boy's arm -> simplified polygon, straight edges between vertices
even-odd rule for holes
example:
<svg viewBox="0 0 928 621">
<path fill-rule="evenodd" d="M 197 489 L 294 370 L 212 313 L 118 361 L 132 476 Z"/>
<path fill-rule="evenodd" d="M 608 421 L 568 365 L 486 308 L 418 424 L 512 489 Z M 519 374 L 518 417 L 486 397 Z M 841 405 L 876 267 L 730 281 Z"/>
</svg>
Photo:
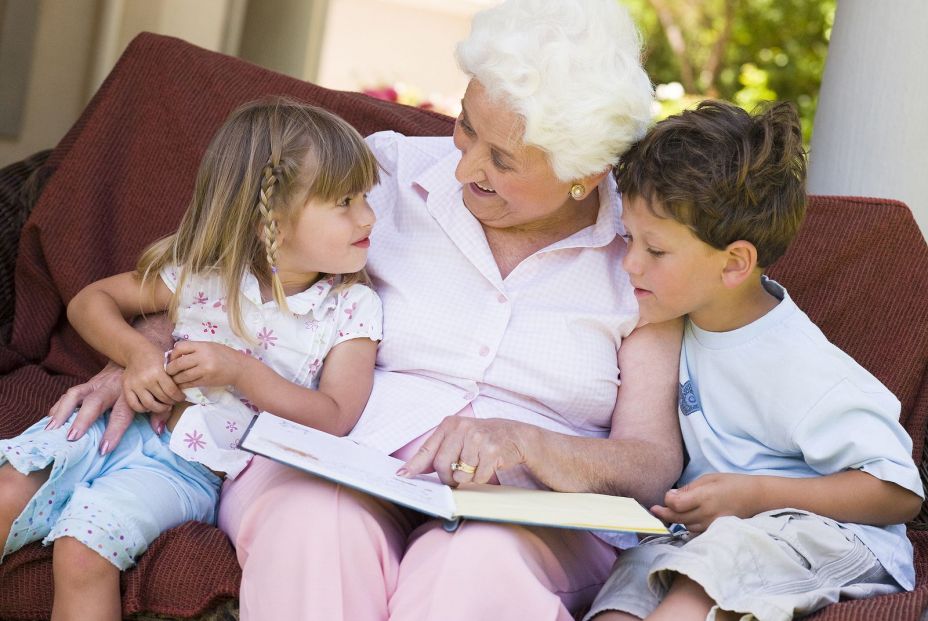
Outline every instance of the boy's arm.
<svg viewBox="0 0 928 621">
<path fill-rule="evenodd" d="M 231 385 L 258 409 L 339 436 L 346 435 L 354 427 L 366 404 L 372 388 L 377 342 L 368 338 L 356 338 L 340 343 L 331 349 L 325 359 L 318 390 L 303 387 L 280 376 L 271 367 L 248 355 L 216 343 L 182 341 L 175 344 L 167 370 L 180 388 Z"/>
<path fill-rule="evenodd" d="M 801 509 L 839 521 L 880 526 L 903 523 L 914 517 L 920 509 L 922 499 L 912 491 L 859 470 L 847 470 L 837 473 L 819 477 L 797 478 L 757 475 L 718 473 L 706 475 L 681 488 L 667 493 L 664 506 L 653 507 L 652 511 L 663 521 L 683 523 L 692 532 L 702 532 L 718 517 L 729 515 L 746 518 L 765 511 L 786 508 Z"/>
</svg>

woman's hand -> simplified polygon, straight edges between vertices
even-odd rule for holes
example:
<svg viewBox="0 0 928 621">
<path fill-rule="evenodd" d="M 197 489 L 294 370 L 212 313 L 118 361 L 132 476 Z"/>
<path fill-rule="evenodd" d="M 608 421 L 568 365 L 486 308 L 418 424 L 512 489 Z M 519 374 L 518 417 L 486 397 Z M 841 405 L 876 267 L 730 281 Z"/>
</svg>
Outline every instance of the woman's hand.
<svg viewBox="0 0 928 621">
<path fill-rule="evenodd" d="M 175 382 L 165 370 L 164 355 L 158 348 L 151 346 L 135 351 L 129 358 L 123 377 L 123 394 L 130 408 L 137 412 L 151 412 L 160 413 L 169 412 L 175 401 L 183 400 L 183 396 Z"/>
<path fill-rule="evenodd" d="M 692 532 L 700 533 L 706 530 L 716 518 L 723 516 L 734 516 L 742 518 L 749 518 L 762 511 L 755 499 L 761 488 L 759 477 L 750 475 L 725 473 L 714 473 L 705 475 L 679 489 L 672 489 L 667 492 L 665 498 L 665 506 L 658 505 L 651 508 L 651 512 L 666 523 L 682 523 Z"/>
<path fill-rule="evenodd" d="M 529 440 L 535 428 L 527 424 L 501 419 L 480 419 L 458 416 L 451 416 L 444 419 L 418 451 L 396 474 L 411 477 L 423 473 L 435 471 L 443 483 L 453 486 L 463 483 L 488 483 L 494 476 L 496 471 L 514 467 L 525 463 L 525 445 Z M 458 464 L 459 469 L 452 470 L 452 464 Z"/>
<path fill-rule="evenodd" d="M 244 367 L 253 359 L 240 352 L 222 344 L 206 342 L 180 341 L 175 344 L 165 370 L 180 388 L 231 386 L 237 385 Z"/>
</svg>

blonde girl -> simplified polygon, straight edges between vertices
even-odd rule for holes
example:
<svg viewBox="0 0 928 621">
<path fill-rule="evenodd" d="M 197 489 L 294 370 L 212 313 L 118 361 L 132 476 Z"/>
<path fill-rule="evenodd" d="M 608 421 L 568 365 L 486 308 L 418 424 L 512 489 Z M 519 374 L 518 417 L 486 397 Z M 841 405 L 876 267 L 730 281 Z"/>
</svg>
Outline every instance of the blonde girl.
<svg viewBox="0 0 928 621">
<path fill-rule="evenodd" d="M 0 442 L 0 541 L 5 541 L 4 555 L 32 541 L 54 542 L 54 618 L 120 619 L 119 571 L 128 568 L 160 533 L 187 520 L 214 521 L 221 474 L 234 479 L 247 465 L 250 457 L 236 446 L 255 411 L 267 411 L 334 434 L 345 435 L 357 421 L 371 391 L 377 340 L 381 339 L 381 305 L 363 273 L 374 217 L 364 194 L 378 181 L 378 164 L 359 134 L 344 121 L 323 110 L 281 98 L 245 104 L 231 115 L 209 145 L 198 173 L 193 197 L 177 232 L 145 250 L 136 270 L 95 282 L 83 289 L 68 305 L 69 320 L 91 347 L 125 367 L 123 394 L 138 413 L 175 403 L 165 431 L 159 436 L 140 414 L 116 447 L 100 444 L 107 420 L 100 418 L 81 438 L 69 428 L 73 419 L 44 418 L 17 438 Z M 174 324 L 175 346 L 166 354 L 140 336 L 127 322 L 131 317 L 167 310 Z"/>
</svg>

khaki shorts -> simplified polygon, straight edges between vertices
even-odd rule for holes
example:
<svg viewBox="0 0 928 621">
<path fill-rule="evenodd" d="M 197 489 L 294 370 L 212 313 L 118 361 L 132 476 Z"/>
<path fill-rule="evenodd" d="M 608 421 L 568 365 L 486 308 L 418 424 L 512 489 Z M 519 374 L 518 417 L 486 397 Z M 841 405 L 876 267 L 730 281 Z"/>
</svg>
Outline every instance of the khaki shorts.
<svg viewBox="0 0 928 621">
<path fill-rule="evenodd" d="M 699 536 L 662 536 L 645 539 L 639 546 L 621 552 L 610 576 L 583 621 L 589 621 L 597 614 L 611 610 L 623 611 L 642 618 L 651 613 L 665 596 L 676 574 L 684 574 L 700 585 L 717 604 L 709 613 L 707 620 L 714 620 L 718 609 L 743 613 L 742 620 L 789 621 L 795 616 L 809 614 L 840 599 L 860 599 L 902 590 L 865 545 L 851 532 L 833 520 L 795 509 L 784 509 L 762 513 L 748 519 L 722 517 L 713 522 L 709 529 Z"/>
</svg>

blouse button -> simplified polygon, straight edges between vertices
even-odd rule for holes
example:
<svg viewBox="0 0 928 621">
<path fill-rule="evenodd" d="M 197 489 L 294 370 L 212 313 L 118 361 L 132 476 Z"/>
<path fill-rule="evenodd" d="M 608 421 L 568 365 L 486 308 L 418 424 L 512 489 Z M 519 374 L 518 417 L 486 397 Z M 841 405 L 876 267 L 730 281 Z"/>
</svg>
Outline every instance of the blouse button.
<svg viewBox="0 0 928 621">
<path fill-rule="evenodd" d="M 506 303 L 508 300 L 505 294 L 501 293 L 499 293 L 497 297 L 498 302 L 501 303 Z"/>
<path fill-rule="evenodd" d="M 488 355 L 490 351 L 489 347 L 484 345 L 479 350 L 479 355 L 483 357 L 487 356 Z"/>
</svg>

